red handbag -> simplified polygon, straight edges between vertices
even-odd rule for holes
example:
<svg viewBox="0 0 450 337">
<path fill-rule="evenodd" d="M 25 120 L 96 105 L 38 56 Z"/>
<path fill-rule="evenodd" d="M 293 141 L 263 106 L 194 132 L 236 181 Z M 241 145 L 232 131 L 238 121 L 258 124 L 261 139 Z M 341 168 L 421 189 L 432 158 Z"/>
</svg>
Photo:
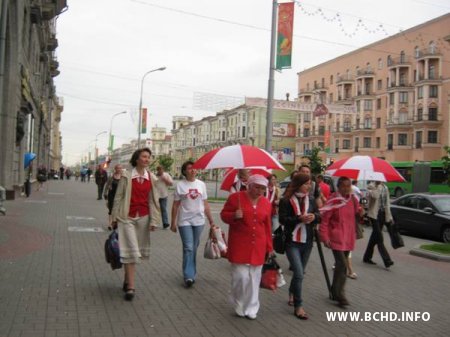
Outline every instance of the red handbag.
<svg viewBox="0 0 450 337">
<path fill-rule="evenodd" d="M 260 287 L 266 289 L 273 290 L 277 289 L 277 280 L 278 270 L 272 269 L 266 269 L 265 271 L 264 269 L 262 273 Z"/>
</svg>

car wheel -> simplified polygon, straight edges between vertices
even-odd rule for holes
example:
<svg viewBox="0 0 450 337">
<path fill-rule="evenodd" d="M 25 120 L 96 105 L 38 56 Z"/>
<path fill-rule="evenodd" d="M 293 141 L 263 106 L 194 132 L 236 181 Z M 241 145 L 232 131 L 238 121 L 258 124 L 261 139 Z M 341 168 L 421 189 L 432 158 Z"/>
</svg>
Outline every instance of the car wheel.
<svg viewBox="0 0 450 337">
<path fill-rule="evenodd" d="M 404 192 L 402 188 L 398 188 L 396 189 L 394 194 L 396 198 L 398 198 L 404 195 Z"/>
<path fill-rule="evenodd" d="M 442 229 L 441 236 L 441 240 L 445 243 L 450 243 L 450 226 L 446 226 Z"/>
</svg>

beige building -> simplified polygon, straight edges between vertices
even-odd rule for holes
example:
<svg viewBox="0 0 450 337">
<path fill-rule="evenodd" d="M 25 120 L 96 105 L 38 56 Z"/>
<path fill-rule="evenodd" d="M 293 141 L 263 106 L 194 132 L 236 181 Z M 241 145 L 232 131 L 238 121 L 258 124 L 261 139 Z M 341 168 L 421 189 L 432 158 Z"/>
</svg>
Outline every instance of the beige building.
<svg viewBox="0 0 450 337">
<path fill-rule="evenodd" d="M 348 157 L 356 154 L 383 157 L 390 161 L 438 160 L 444 155 L 443 145 L 449 145 L 450 53 L 450 13 L 435 19 L 306 70 L 298 73 L 298 103 L 323 103 L 330 106 L 340 105 L 348 110 L 344 112 L 331 108 L 327 114 L 314 113 L 310 110 L 299 114 L 297 126 L 296 163 L 298 164 L 301 156 L 310 149 L 318 146 L 324 149 L 323 156 L 328 159 Z"/>
<path fill-rule="evenodd" d="M 246 103 L 232 109 L 219 112 L 214 116 L 209 116 L 197 121 L 193 121 L 176 129 L 172 130 L 173 140 L 173 156 L 175 161 L 172 174 L 179 175 L 182 163 L 189 159 L 196 160 L 206 153 L 216 148 L 236 144 L 245 144 L 257 146 L 261 148 L 265 148 L 266 128 L 266 100 L 261 98 L 246 98 Z M 285 108 L 290 102 L 276 100 L 275 103 L 272 134 L 273 154 L 285 167 L 288 171 L 293 170 L 296 127 L 298 111 Z M 212 178 L 212 172 L 206 172 L 209 178 Z M 279 172 L 280 177 L 288 174 Z"/>
</svg>

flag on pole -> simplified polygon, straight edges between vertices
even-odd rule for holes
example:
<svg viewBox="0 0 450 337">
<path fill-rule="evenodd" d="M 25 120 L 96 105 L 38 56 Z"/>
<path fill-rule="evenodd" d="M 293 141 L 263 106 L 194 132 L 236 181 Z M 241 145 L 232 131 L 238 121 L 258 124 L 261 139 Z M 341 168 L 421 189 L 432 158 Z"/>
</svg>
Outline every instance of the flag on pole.
<svg viewBox="0 0 450 337">
<path fill-rule="evenodd" d="M 278 11 L 277 43 L 276 69 L 279 70 L 287 68 L 291 68 L 292 48 L 293 27 L 294 11 L 294 2 L 290 2 L 288 3 L 283 3 L 279 4 Z"/>
<path fill-rule="evenodd" d="M 109 147 L 108 147 L 110 152 L 114 151 L 113 150 L 114 136 L 114 135 L 111 134 L 110 136 L 109 143 Z"/>
<path fill-rule="evenodd" d="M 143 108 L 142 110 L 142 114 L 141 129 L 141 133 L 144 134 L 147 132 L 147 108 Z"/>
</svg>

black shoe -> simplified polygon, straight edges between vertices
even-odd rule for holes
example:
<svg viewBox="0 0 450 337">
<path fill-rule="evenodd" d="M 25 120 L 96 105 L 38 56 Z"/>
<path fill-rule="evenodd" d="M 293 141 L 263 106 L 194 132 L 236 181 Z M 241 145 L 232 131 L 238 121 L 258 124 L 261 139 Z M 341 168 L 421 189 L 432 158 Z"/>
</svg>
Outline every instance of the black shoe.
<svg viewBox="0 0 450 337">
<path fill-rule="evenodd" d="M 188 280 L 185 280 L 185 286 L 188 288 L 192 287 L 193 283 L 194 285 L 194 280 L 190 279 L 186 279 Z"/>
<path fill-rule="evenodd" d="M 385 267 L 388 268 L 394 264 L 395 263 L 391 260 L 386 262 L 385 263 Z"/>
<path fill-rule="evenodd" d="M 338 300 L 338 306 L 342 308 L 344 308 L 349 305 L 350 305 L 350 304 L 347 299 L 343 298 L 345 299 L 342 299 Z"/>
<path fill-rule="evenodd" d="M 134 298 L 135 294 L 135 290 L 133 289 L 127 289 L 124 297 L 126 301 L 132 301 Z"/>
<path fill-rule="evenodd" d="M 102 200 L 102 198 L 97 198 L 97 200 Z"/>
<path fill-rule="evenodd" d="M 376 263 L 371 260 L 368 260 L 364 259 L 363 262 L 371 265 L 376 265 Z"/>
<path fill-rule="evenodd" d="M 166 229 L 171 226 L 168 224 L 163 224 L 163 228 Z"/>
<path fill-rule="evenodd" d="M 128 288 L 128 284 L 125 282 L 124 281 L 122 289 L 124 293 L 125 292 L 126 292 Z"/>
</svg>

